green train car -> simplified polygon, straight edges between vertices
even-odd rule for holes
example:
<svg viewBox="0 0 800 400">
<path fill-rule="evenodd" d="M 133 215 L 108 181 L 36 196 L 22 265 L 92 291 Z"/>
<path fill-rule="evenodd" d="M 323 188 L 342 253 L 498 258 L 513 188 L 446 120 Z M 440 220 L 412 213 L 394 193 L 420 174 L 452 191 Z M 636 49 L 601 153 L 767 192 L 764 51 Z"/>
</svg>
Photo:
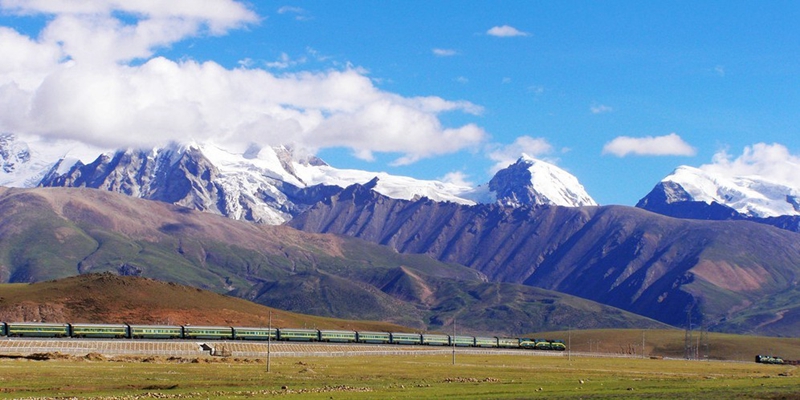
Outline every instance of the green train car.
<svg viewBox="0 0 800 400">
<path fill-rule="evenodd" d="M 191 326 L 187 325 L 183 327 L 183 338 L 188 339 L 199 339 L 222 340 L 232 340 L 234 336 L 232 327 L 212 326 Z"/>
<path fill-rule="evenodd" d="M 276 328 L 248 327 L 233 327 L 233 333 L 234 339 L 245 340 L 277 340 L 278 338 L 277 332 L 278 332 Z"/>
<path fill-rule="evenodd" d="M 0 322 L 0 336 L 7 336 L 7 324 L 4 322 Z"/>
<path fill-rule="evenodd" d="M 183 326 L 163 325 L 130 325 L 130 337 L 136 339 L 179 339 L 183 337 Z"/>
<path fill-rule="evenodd" d="M 333 330 L 319 330 L 319 340 L 326 342 L 336 342 L 351 343 L 356 342 L 357 338 L 357 334 L 355 331 Z"/>
<path fill-rule="evenodd" d="M 395 344 L 421 344 L 421 335 L 412 333 L 399 333 L 391 332 L 390 335 L 390 343 Z"/>
<path fill-rule="evenodd" d="M 494 348 L 498 347 L 497 337 L 475 337 L 475 342 L 474 347 Z"/>
<path fill-rule="evenodd" d="M 457 347 L 470 347 L 475 346 L 475 337 L 469 336 L 461 336 L 455 335 L 457 336 L 450 336 L 451 341 L 449 345 L 454 345 Z"/>
<path fill-rule="evenodd" d="M 70 336 L 77 338 L 130 338 L 130 333 L 128 325 L 124 324 L 98 324 L 78 323 L 70 324 L 71 330 Z"/>
<path fill-rule="evenodd" d="M 362 343 L 387 344 L 391 342 L 391 338 L 390 333 L 386 332 L 368 332 L 370 331 L 363 332 L 359 331 L 361 332 L 357 332 L 357 342 Z"/>
<path fill-rule="evenodd" d="M 422 344 L 427 345 L 449 345 L 449 336 L 440 334 L 422 334 Z"/>
<path fill-rule="evenodd" d="M 319 341 L 319 331 L 311 329 L 299 329 L 281 328 L 278 332 L 278 340 L 297 341 Z"/>
<path fill-rule="evenodd" d="M 20 322 L 18 323 L 7 323 L 7 335 L 10 337 L 69 337 L 70 333 L 69 324 L 51 323 L 32 323 Z"/>
<path fill-rule="evenodd" d="M 535 349 L 536 342 L 535 339 L 521 338 L 519 340 L 519 347 L 526 349 Z"/>
<path fill-rule="evenodd" d="M 497 339 L 497 343 L 498 347 L 505 348 L 519 348 L 519 339 L 515 338 L 502 338 L 498 337 Z"/>
</svg>

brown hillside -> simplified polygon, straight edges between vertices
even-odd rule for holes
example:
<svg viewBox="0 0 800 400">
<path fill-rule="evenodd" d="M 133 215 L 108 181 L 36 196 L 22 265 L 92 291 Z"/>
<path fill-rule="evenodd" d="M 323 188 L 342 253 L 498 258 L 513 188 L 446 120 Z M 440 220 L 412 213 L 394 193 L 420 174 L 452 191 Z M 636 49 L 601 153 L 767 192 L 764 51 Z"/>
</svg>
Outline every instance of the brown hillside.
<svg viewBox="0 0 800 400">
<path fill-rule="evenodd" d="M 276 327 L 302 327 L 332 329 L 349 329 L 391 331 L 408 331 L 408 328 L 382 322 L 354 321 L 310 316 L 278 310 L 237 298 L 174 283 L 163 282 L 147 278 L 118 276 L 110 273 L 80 275 L 59 280 L 28 284 L 0 284 L 0 321 L 13 321 L 115 323 L 244 326 L 267 326 L 269 312 L 272 311 L 272 324 Z"/>
</svg>

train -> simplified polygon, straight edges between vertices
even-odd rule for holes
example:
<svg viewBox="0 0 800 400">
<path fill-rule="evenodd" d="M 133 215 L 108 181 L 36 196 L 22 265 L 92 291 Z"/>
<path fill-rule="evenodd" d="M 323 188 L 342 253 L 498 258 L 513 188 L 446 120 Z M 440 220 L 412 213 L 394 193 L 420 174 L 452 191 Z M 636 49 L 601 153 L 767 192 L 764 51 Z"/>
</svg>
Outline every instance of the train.
<svg viewBox="0 0 800 400">
<path fill-rule="evenodd" d="M 800 365 L 800 360 L 788 360 L 778 356 L 764 355 L 755 355 L 755 363 L 769 364 L 782 365 Z"/>
<path fill-rule="evenodd" d="M 356 343 L 418 345 L 492 348 L 516 348 L 523 349 L 563 351 L 567 349 L 563 341 L 550 339 L 452 335 L 423 333 L 386 332 L 284 328 L 217 326 L 113 324 L 67 323 L 12 322 L 0 322 L 0 337 L 88 338 L 127 339 L 179 339 L 202 340 L 250 340 L 265 341 L 269 340 L 290 341 Z"/>
</svg>

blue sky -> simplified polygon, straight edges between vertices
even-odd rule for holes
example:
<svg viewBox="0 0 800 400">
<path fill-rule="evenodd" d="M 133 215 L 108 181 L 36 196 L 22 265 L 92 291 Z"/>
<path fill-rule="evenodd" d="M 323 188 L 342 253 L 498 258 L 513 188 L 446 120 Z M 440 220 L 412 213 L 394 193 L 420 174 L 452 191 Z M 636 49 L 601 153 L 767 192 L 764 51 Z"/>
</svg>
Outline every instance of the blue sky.
<svg viewBox="0 0 800 400">
<path fill-rule="evenodd" d="M 309 148 L 335 167 L 381 171 L 427 179 L 454 179 L 482 185 L 498 167 L 524 153 L 551 161 L 575 175 L 598 203 L 632 205 L 678 165 L 730 164 L 731 174 L 774 174 L 776 180 L 800 189 L 800 124 L 800 3 L 773 1 L 640 2 L 636 1 L 530 1 L 266 2 L 207 1 L 201 10 L 194 1 L 128 3 L 120 0 L 85 2 L 0 0 L 0 45 L 11 58 L 0 62 L 0 101 L 6 115 L 0 115 L 0 130 L 74 139 L 101 146 L 154 145 L 160 140 L 211 139 L 242 145 L 252 142 L 264 145 L 287 141 Z"/>
</svg>

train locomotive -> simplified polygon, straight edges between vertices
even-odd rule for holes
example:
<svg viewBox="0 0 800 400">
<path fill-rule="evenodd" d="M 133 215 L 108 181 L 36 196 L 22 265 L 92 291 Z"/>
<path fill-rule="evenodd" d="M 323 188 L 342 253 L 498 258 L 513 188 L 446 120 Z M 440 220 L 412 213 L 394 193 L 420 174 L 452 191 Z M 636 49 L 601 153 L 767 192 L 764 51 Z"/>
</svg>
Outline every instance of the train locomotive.
<svg viewBox="0 0 800 400">
<path fill-rule="evenodd" d="M 562 340 L 498 337 L 490 337 L 400 332 L 382 332 L 285 328 L 215 326 L 111 324 L 67 323 L 10 322 L 0 322 L 0 337 L 86 338 L 128 339 L 246 340 L 263 341 L 271 340 L 286 341 L 357 343 L 446 346 L 492 348 L 519 348 L 523 349 L 565 351 L 566 347 Z"/>
</svg>

